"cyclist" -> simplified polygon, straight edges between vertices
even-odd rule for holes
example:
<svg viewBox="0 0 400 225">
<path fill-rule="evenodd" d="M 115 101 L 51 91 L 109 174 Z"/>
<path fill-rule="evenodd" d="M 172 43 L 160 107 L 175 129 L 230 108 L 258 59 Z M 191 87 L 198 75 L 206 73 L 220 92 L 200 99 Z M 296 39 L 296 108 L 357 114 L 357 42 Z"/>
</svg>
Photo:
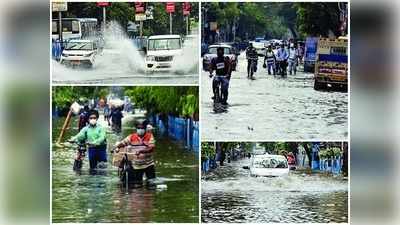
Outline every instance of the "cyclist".
<svg viewBox="0 0 400 225">
<path fill-rule="evenodd" d="M 209 72 L 210 72 L 210 78 L 214 76 L 212 74 L 214 70 L 216 71 L 216 75 L 214 77 L 212 85 L 213 92 L 214 94 L 213 98 L 215 101 L 219 92 L 218 89 L 220 84 L 221 85 L 222 99 L 220 99 L 222 105 L 227 105 L 229 82 L 231 77 L 232 67 L 232 63 L 228 56 L 224 56 L 224 48 L 222 47 L 218 47 L 217 50 L 217 57 L 216 57 L 211 60 Z"/>
<path fill-rule="evenodd" d="M 256 61 L 253 63 L 255 63 L 254 68 L 254 72 L 258 71 L 257 70 L 257 67 L 258 55 L 256 50 L 251 42 L 250 42 L 249 46 L 246 49 L 246 56 L 248 63 L 247 68 L 248 78 L 250 78 L 250 66 L 252 65 L 252 61 Z"/>
</svg>

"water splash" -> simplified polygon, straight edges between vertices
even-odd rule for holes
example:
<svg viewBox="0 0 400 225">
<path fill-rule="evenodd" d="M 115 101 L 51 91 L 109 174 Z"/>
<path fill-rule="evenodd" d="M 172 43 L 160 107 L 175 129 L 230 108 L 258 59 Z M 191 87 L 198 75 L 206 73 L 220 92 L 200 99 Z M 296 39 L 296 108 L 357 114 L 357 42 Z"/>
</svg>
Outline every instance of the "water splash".
<svg viewBox="0 0 400 225">
<path fill-rule="evenodd" d="M 198 70 L 198 61 L 199 53 L 198 42 L 199 40 L 197 35 L 193 38 L 185 40 L 182 51 L 182 54 L 176 56 L 172 65 L 172 67 L 175 73 L 185 73 L 183 74 L 192 73 L 196 73 Z"/>
</svg>

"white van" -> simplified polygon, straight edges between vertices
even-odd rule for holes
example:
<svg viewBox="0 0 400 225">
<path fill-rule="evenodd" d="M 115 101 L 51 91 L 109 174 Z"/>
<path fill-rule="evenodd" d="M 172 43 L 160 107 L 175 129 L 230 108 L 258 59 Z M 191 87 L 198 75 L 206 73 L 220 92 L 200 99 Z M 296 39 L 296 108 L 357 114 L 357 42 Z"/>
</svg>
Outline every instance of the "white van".
<svg viewBox="0 0 400 225">
<path fill-rule="evenodd" d="M 289 169 L 287 160 L 284 156 L 280 155 L 270 155 L 266 154 L 264 155 L 253 155 L 250 167 L 242 167 L 245 169 L 249 169 L 250 171 L 250 175 L 254 177 L 260 176 L 269 177 L 277 177 L 284 176 L 289 174 Z"/>
<path fill-rule="evenodd" d="M 178 35 L 157 35 L 155 36 L 150 36 L 147 42 L 145 62 L 147 71 L 161 71 L 170 70 L 172 66 L 173 61 L 176 56 L 182 54 L 182 38 Z"/>
</svg>

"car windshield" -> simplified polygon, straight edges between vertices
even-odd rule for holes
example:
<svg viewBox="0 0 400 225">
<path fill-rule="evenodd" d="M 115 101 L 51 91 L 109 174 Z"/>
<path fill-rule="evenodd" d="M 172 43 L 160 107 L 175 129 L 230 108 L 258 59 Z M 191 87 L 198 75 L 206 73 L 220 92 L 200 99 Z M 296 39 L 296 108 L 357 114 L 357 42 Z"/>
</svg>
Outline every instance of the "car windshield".
<svg viewBox="0 0 400 225">
<path fill-rule="evenodd" d="M 288 168 L 288 165 L 286 160 L 277 158 L 263 158 L 261 159 L 255 159 L 253 162 L 253 167 L 258 168 Z"/>
<path fill-rule="evenodd" d="M 152 39 L 148 40 L 148 50 L 174 50 L 179 49 L 181 48 L 181 44 L 180 39 L 176 38 L 177 39 Z"/>
<path fill-rule="evenodd" d="M 217 54 L 217 47 L 211 47 L 213 48 L 209 48 L 208 53 L 211 54 Z M 231 49 L 229 48 L 224 48 L 224 54 L 231 54 Z"/>
<path fill-rule="evenodd" d="M 93 43 L 91 42 L 69 42 L 68 44 L 67 42 L 67 46 L 66 44 L 65 50 L 93 50 Z"/>
</svg>

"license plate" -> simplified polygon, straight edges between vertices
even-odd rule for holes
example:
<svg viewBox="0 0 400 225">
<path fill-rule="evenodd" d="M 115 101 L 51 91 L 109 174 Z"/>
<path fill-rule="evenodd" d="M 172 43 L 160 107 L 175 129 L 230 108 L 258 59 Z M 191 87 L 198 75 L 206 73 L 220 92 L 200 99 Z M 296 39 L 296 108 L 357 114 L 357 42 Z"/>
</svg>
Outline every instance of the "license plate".
<svg viewBox="0 0 400 225">
<path fill-rule="evenodd" d="M 79 65 L 81 62 L 76 60 L 71 62 L 71 63 L 75 65 Z"/>
</svg>

